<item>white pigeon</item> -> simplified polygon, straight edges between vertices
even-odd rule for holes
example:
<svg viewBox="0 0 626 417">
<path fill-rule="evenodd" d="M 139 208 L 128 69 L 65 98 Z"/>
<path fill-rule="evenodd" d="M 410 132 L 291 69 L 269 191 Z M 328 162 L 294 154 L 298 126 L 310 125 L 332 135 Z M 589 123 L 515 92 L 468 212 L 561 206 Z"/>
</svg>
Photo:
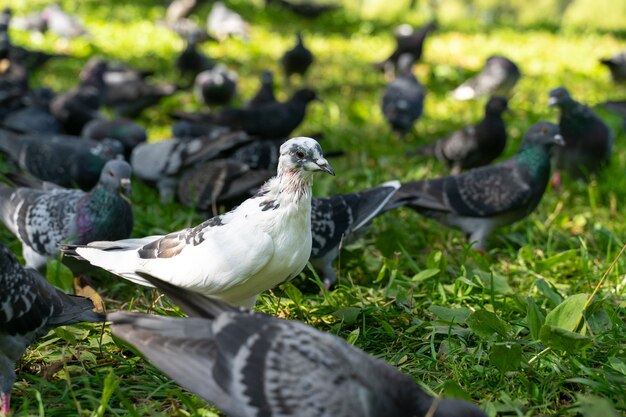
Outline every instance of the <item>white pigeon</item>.
<svg viewBox="0 0 626 417">
<path fill-rule="evenodd" d="M 229 36 L 239 37 L 245 40 L 249 40 L 249 24 L 239 14 L 225 6 L 221 1 L 216 1 L 213 6 L 211 11 L 207 17 L 207 31 L 216 37 L 220 40 L 223 40 Z"/>
<path fill-rule="evenodd" d="M 151 286 L 139 273 L 147 273 L 171 284 L 207 295 L 217 297 L 234 304 L 250 307 L 254 305 L 258 294 L 294 277 L 302 270 L 308 261 L 312 246 L 311 223 L 311 188 L 314 173 L 320 171 L 334 175 L 334 171 L 323 156 L 321 147 L 313 138 L 299 137 L 288 140 L 281 146 L 277 175 L 264 184 L 258 193 L 230 212 L 212 218 L 195 227 L 186 229 L 163 236 L 153 236 L 137 239 L 128 239 L 111 242 L 93 242 L 85 246 L 67 245 L 63 249 L 66 254 L 84 259 L 95 265 L 139 284 Z"/>
</svg>

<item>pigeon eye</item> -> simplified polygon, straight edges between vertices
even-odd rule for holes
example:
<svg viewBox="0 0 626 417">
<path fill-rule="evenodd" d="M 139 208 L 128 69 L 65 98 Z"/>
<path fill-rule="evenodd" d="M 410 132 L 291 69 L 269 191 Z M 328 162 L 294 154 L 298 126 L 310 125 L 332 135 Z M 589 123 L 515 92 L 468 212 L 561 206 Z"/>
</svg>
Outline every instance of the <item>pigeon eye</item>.
<svg viewBox="0 0 626 417">
<path fill-rule="evenodd" d="M 297 158 L 302 159 L 305 157 L 305 153 L 302 151 L 297 151 L 295 154 Z"/>
</svg>

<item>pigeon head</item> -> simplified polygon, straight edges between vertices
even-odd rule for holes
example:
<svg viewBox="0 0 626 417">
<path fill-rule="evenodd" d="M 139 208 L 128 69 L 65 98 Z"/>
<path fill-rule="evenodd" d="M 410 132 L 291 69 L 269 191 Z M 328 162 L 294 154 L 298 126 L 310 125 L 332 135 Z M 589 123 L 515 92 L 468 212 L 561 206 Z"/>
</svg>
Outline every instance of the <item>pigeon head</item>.
<svg viewBox="0 0 626 417">
<path fill-rule="evenodd" d="M 293 95 L 291 101 L 301 102 L 305 103 L 309 103 L 315 100 L 319 100 L 319 97 L 315 91 L 311 89 L 307 88 L 303 88 L 296 91 Z"/>
<path fill-rule="evenodd" d="M 262 72 L 261 81 L 264 86 L 265 85 L 272 87 L 273 85 L 273 74 L 271 71 L 267 70 L 266 70 Z"/>
<path fill-rule="evenodd" d="M 524 138 L 523 147 L 534 146 L 541 146 L 549 148 L 553 147 L 555 145 L 560 146 L 564 146 L 565 142 L 560 133 L 560 129 L 558 125 L 548 122 L 539 122 L 529 128 L 525 134 Z"/>
<path fill-rule="evenodd" d="M 563 87 L 559 87 L 550 91 L 549 96 L 549 100 L 548 102 L 549 106 L 557 106 L 561 108 L 568 107 L 575 103 L 575 102 L 570 95 L 567 89 Z"/>
<path fill-rule="evenodd" d="M 485 106 L 485 113 L 492 115 L 500 115 L 508 109 L 508 101 L 506 98 L 499 96 L 493 96 L 488 101 Z"/>
<path fill-rule="evenodd" d="M 107 69 L 108 65 L 106 61 L 100 58 L 93 58 L 88 61 L 83 69 L 80 74 L 80 79 L 82 84 L 99 85 L 97 86 L 104 85 L 104 75 Z"/>
<path fill-rule="evenodd" d="M 291 171 L 295 170 L 312 172 L 321 171 L 325 172 L 331 175 L 335 175 L 334 171 L 328 162 L 323 156 L 321 147 L 317 141 L 311 138 L 305 137 L 297 137 L 287 141 L 282 145 L 280 149 L 279 170 L 286 170 Z"/>
<path fill-rule="evenodd" d="M 102 186 L 111 190 L 117 190 L 121 189 L 122 194 L 127 196 L 130 195 L 131 189 L 131 182 L 130 178 L 131 174 L 131 166 L 126 161 L 120 160 L 111 160 L 106 163 L 101 172 L 99 183 Z"/>
</svg>

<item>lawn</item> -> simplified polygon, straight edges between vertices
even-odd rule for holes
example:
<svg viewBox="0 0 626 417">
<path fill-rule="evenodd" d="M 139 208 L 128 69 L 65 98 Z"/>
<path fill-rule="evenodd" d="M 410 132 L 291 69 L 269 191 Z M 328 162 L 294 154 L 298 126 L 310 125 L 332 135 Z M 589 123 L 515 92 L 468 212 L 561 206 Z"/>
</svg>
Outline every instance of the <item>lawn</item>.
<svg viewBox="0 0 626 417">
<path fill-rule="evenodd" d="M 320 292 L 320 280 L 309 267 L 296 280 L 261 296 L 257 309 L 285 318 L 301 320 L 323 331 L 331 332 L 410 375 L 432 394 L 465 398 L 479 404 L 490 416 L 609 416 L 626 414 L 626 260 L 619 252 L 626 243 L 626 226 L 621 208 L 626 201 L 626 134 L 618 117 L 594 106 L 616 134 L 612 164 L 589 184 L 566 179 L 560 192 L 549 187 L 537 210 L 524 220 L 493 233 L 486 254 L 471 252 L 462 234 L 402 208 L 379 217 L 362 240 L 345 248 L 338 260 L 341 281 L 333 290 Z M 626 97 L 626 86 L 615 86 L 597 60 L 625 48 L 624 33 L 587 29 L 583 26 L 560 29 L 553 24 L 516 26 L 495 21 L 487 25 L 475 17 L 443 24 L 427 41 L 423 58 L 413 71 L 428 90 L 424 115 L 404 140 L 391 135 L 378 106 L 385 81 L 369 64 L 385 57 L 393 48 L 392 28 L 405 20 L 416 25 L 426 23 L 430 10 L 411 9 L 403 16 L 365 13 L 366 2 L 347 1 L 347 8 L 310 22 L 254 1 L 235 0 L 226 2 L 252 23 L 250 43 L 234 39 L 203 45 L 203 51 L 239 72 L 239 103 L 255 92 L 262 69 L 278 70 L 277 58 L 293 43 L 293 33 L 301 29 L 316 58 L 306 83 L 316 88 L 323 101 L 313 104 L 296 134 L 324 132 L 323 149 L 347 151 L 344 156 L 330 160 L 338 176 L 317 176 L 314 191 L 315 196 L 351 192 L 393 179 L 404 181 L 441 176 L 447 172 L 437 161 L 406 156 L 406 152 L 480 118 L 484 102 L 455 102 L 448 93 L 463 80 L 478 71 L 489 54 L 504 53 L 520 65 L 523 75 L 510 102 L 506 118 L 509 141 L 503 159 L 515 153 L 525 129 L 539 120 L 557 121 L 558 111 L 547 106 L 549 89 L 564 84 L 574 97 L 589 104 Z M 33 346 L 19 363 L 12 404 L 15 416 L 155 416 L 216 416 L 218 411 L 180 388 L 124 344 L 113 339 L 107 326 L 81 325 L 56 329 Z M 153 22 L 165 14 L 161 1 L 61 1 L 64 9 L 77 11 L 92 34 L 64 45 L 50 33 L 38 38 L 16 30 L 12 32 L 14 43 L 51 51 L 61 48 L 76 58 L 53 61 L 33 76 L 33 85 L 46 84 L 60 91 L 73 85 L 84 62 L 94 54 L 156 71 L 156 80 L 180 81 L 172 63 L 184 42 Z M 164 233 L 199 223 L 203 216 L 176 203 L 160 204 L 156 191 L 137 181 L 133 182 L 134 236 Z M 155 292 L 103 273 L 93 279 L 109 310 L 121 309 L 181 316 L 178 309 Z M 138 121 L 150 131 L 150 141 L 168 138 L 172 110 L 201 110 L 191 91 L 182 91 L 145 112 Z M 42 8 L 48 2 L 11 0 L 16 15 Z M 48 269 L 49 277 L 67 288 L 65 271 L 52 262 Z M 20 243 L 3 227 L 0 239 L 21 254 Z M 203 4 L 195 13 L 203 23 L 211 4 Z M 279 99 L 290 93 L 277 77 Z"/>
</svg>

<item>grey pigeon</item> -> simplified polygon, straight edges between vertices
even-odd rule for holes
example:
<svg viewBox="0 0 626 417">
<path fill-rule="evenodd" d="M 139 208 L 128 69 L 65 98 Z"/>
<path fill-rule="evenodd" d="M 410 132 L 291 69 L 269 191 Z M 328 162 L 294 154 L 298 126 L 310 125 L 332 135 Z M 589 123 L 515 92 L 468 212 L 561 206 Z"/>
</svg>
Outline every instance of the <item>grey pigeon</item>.
<svg viewBox="0 0 626 417">
<path fill-rule="evenodd" d="M 111 321 L 113 334 L 138 349 L 149 361 L 182 386 L 214 405 L 230 417 L 343 417 L 365 416 L 386 417 L 487 417 L 478 407 L 464 400 L 433 398 L 422 390 L 415 381 L 388 364 L 347 343 L 337 336 L 319 331 L 299 321 L 283 319 L 232 306 L 216 299 L 193 293 L 144 274 L 145 278 L 177 303 L 190 317 L 178 318 L 123 312 L 108 313 L 107 320 Z"/>
<path fill-rule="evenodd" d="M 275 171 L 277 167 L 280 154 L 280 148 L 285 139 L 271 139 L 255 140 L 251 142 L 235 148 L 232 152 L 228 152 L 225 156 L 232 160 L 236 160 L 254 170 L 270 170 Z"/>
<path fill-rule="evenodd" d="M 468 243 L 474 243 L 473 249 L 485 251 L 487 239 L 494 229 L 523 219 L 533 211 L 541 200 L 550 177 L 550 151 L 553 146 L 565 144 L 557 126 L 546 121 L 534 125 L 527 131 L 519 151 L 514 157 L 499 164 L 475 168 L 459 175 L 404 183 L 394 197 L 394 203 L 404 203 L 421 214 L 434 219 L 446 225 L 461 229 L 468 237 Z"/>
<path fill-rule="evenodd" d="M 103 118 L 99 112 L 100 108 L 104 101 L 106 85 L 103 78 L 107 65 L 106 61 L 98 58 L 91 58 L 80 73 L 80 81 L 78 85 L 65 93 L 57 95 L 50 103 L 50 110 L 60 123 L 65 133 L 75 135 L 79 135 L 85 124 L 96 118 Z"/>
<path fill-rule="evenodd" d="M 275 4 L 305 18 L 314 19 L 323 14 L 339 9 L 339 4 L 324 3 L 308 1 L 299 1 L 277 0 L 265 0 L 265 5 Z"/>
<path fill-rule="evenodd" d="M 192 13 L 195 8 L 204 2 L 204 0 L 173 0 L 168 6 L 166 10 L 166 21 L 171 22 L 175 22 L 188 17 Z"/>
<path fill-rule="evenodd" d="M 549 106 L 557 106 L 560 110 L 559 126 L 565 141 L 565 146 L 555 151 L 555 165 L 556 169 L 565 171 L 574 178 L 587 178 L 609 163 L 611 157 L 613 142 L 613 136 L 607 125 L 587 106 L 574 100 L 565 88 L 559 87 L 550 91 Z"/>
<path fill-rule="evenodd" d="M 288 85 L 292 75 L 297 74 L 303 77 L 305 76 L 314 59 L 312 52 L 304 45 L 301 31 L 296 33 L 296 43 L 294 47 L 284 52 L 280 60 L 286 82 Z"/>
<path fill-rule="evenodd" d="M 5 116 L 1 123 L 2 126 L 19 132 L 28 133 L 40 133 L 49 134 L 60 133 L 61 127 L 59 123 L 49 110 L 49 105 L 55 94 L 49 88 L 39 88 L 30 91 L 22 97 L 21 102 L 24 106 L 11 112 Z"/>
<path fill-rule="evenodd" d="M 177 138 L 138 145 L 131 154 L 131 165 L 136 176 L 142 180 L 156 184 L 163 202 L 169 201 L 174 195 L 178 182 L 178 178 L 184 169 L 198 163 L 217 158 L 224 152 L 253 140 L 253 138 L 243 132 L 237 132 L 230 134 L 221 134 L 217 130 L 213 135 L 194 138 Z"/>
<path fill-rule="evenodd" d="M 474 77 L 467 80 L 458 87 L 452 92 L 452 96 L 458 100 L 469 100 L 488 95 L 498 95 L 508 97 L 512 89 L 520 78 L 521 73 L 517 65 L 508 58 L 500 55 L 491 55 L 486 61 L 484 68 Z"/>
<path fill-rule="evenodd" d="M 45 20 L 41 11 L 37 11 L 21 16 L 15 16 L 12 21 L 12 26 L 13 28 L 25 31 L 34 32 L 45 33 L 47 30 L 47 24 Z"/>
<path fill-rule="evenodd" d="M 224 134 L 229 132 L 232 130 L 227 127 L 216 125 L 215 123 L 189 120 L 176 120 L 171 127 L 172 136 L 179 139 L 188 138 L 195 138 L 205 136 L 211 136 Z"/>
<path fill-rule="evenodd" d="M 230 302 L 251 307 L 256 301 L 258 294 L 298 275 L 307 263 L 311 249 L 311 227 L 310 220 L 312 179 L 316 172 L 335 173 L 326 160 L 318 143 L 310 138 L 299 137 L 288 140 L 282 146 L 277 176 L 265 183 L 254 197 L 248 199 L 232 211 L 209 219 L 197 226 L 165 235 L 108 242 L 97 242 L 84 246 L 67 246 L 63 249 L 68 255 L 77 257 L 141 285 L 150 285 L 139 273 L 150 273 L 176 285 Z"/>
<path fill-rule="evenodd" d="M 96 141 L 73 136 L 35 133 L 19 135 L 0 128 L 0 151 L 5 153 L 25 171 L 38 179 L 55 183 L 62 186 L 72 186 L 77 185 L 84 189 L 89 189 L 95 185 L 100 177 L 100 173 L 106 162 L 124 155 L 123 145 L 119 141 L 112 139 L 105 139 L 101 141 Z"/>
<path fill-rule="evenodd" d="M 252 169 L 245 163 L 230 159 L 219 159 L 203 162 L 184 171 L 179 181 L 177 194 L 180 201 L 185 205 L 203 211 L 211 211 L 214 216 L 218 214 L 218 207 L 224 206 L 231 208 L 252 195 L 257 191 L 259 187 L 273 176 L 276 171 Z"/>
<path fill-rule="evenodd" d="M 394 36 L 396 43 L 396 47 L 389 57 L 384 60 L 374 64 L 374 68 L 388 72 L 394 71 L 399 65 L 400 56 L 404 54 L 411 54 L 416 62 L 420 60 L 422 55 L 425 40 L 429 34 L 437 28 L 437 23 L 432 21 L 417 30 L 408 24 L 403 24 L 396 28 Z"/>
<path fill-rule="evenodd" d="M 315 268 L 321 273 L 324 284 L 327 289 L 336 282 L 337 276 L 333 268 L 332 264 L 338 255 L 341 247 L 356 240 L 356 232 L 362 231 L 376 216 L 384 212 L 388 202 L 400 187 L 400 183 L 396 181 L 390 181 L 373 188 L 349 194 L 338 194 L 323 198 L 314 198 L 312 202 L 312 209 L 311 220 L 313 243 L 310 261 Z"/>
<path fill-rule="evenodd" d="M 23 256 L 27 266 L 38 269 L 45 266 L 47 258 L 55 258 L 59 253 L 59 243 L 85 244 L 97 240 L 123 239 L 129 237 L 133 226 L 132 210 L 127 196 L 130 192 L 130 165 L 124 161 L 116 160 L 107 162 L 102 171 L 99 183 L 89 192 L 73 189 L 67 189 L 47 183 L 39 183 L 37 188 L 13 188 L 0 183 L 0 218 L 7 227 L 22 243 Z"/>
<path fill-rule="evenodd" d="M 81 137 L 100 141 L 108 138 L 117 140 L 123 145 L 125 155 L 128 159 L 134 147 L 147 141 L 147 133 L 146 129 L 134 122 L 127 119 L 119 118 L 110 120 L 96 119 L 85 125 L 81 133 Z"/>
<path fill-rule="evenodd" d="M 622 83 L 626 82 L 626 51 L 623 51 L 609 58 L 600 59 L 600 62 L 608 68 L 611 74 L 613 81 L 617 83 Z"/>
<path fill-rule="evenodd" d="M 507 110 L 507 101 L 504 97 L 495 96 L 490 98 L 485 107 L 485 114 L 482 120 L 475 125 L 471 125 L 455 132 L 448 136 L 418 150 L 420 155 L 435 156 L 452 169 L 451 174 L 458 174 L 463 170 L 489 164 L 501 154 L 506 146 L 507 138 L 505 124 L 502 118 L 502 113 Z"/>
<path fill-rule="evenodd" d="M 248 134 L 258 136 L 262 138 L 270 138 L 287 137 L 300 125 L 306 114 L 306 110 L 310 102 L 318 99 L 317 94 L 311 89 L 305 88 L 296 91 L 286 102 L 279 102 L 266 104 L 255 108 L 247 109 L 226 108 L 220 111 L 213 120 L 215 123 L 230 127 L 234 129 L 240 129 L 246 131 Z"/>
<path fill-rule="evenodd" d="M 411 130 L 415 122 L 422 115 L 425 95 L 426 91 L 413 74 L 412 69 L 414 57 L 406 53 L 400 57 L 399 66 L 399 75 L 384 88 L 381 104 L 382 113 L 394 132 L 400 135 L 405 135 Z"/>
<path fill-rule="evenodd" d="M 11 390 L 16 378 L 15 364 L 24 353 L 29 345 L 55 327 L 83 322 L 102 322 L 106 317 L 93 311 L 94 306 L 90 299 L 67 295 L 51 286 L 36 270 L 23 268 L 13 253 L 0 242 L 0 312 L 0 415 L 10 416 L 10 404 Z"/>
<path fill-rule="evenodd" d="M 69 14 L 60 8 L 62 7 L 55 3 L 46 7 L 42 12 L 42 16 L 46 23 L 46 26 L 48 30 L 64 38 L 69 39 L 87 35 L 88 31 L 84 27 L 78 17 Z"/>
<path fill-rule="evenodd" d="M 203 71 L 196 76 L 194 84 L 195 93 L 199 100 L 210 106 L 226 105 L 230 103 L 236 94 L 238 77 L 236 73 L 223 65 L 219 64 L 212 69 Z"/>
<path fill-rule="evenodd" d="M 274 80 L 273 73 L 268 70 L 263 71 L 261 78 L 261 85 L 259 89 L 252 99 L 246 103 L 245 108 L 251 109 L 252 108 L 257 108 L 269 104 L 276 103 L 277 101 L 274 92 Z"/>
<path fill-rule="evenodd" d="M 223 2 L 219 1 L 216 1 L 207 17 L 207 30 L 209 34 L 214 35 L 218 40 L 223 40 L 229 36 L 241 38 L 245 40 L 249 40 L 249 25 L 239 14 L 225 6 Z"/>
</svg>

